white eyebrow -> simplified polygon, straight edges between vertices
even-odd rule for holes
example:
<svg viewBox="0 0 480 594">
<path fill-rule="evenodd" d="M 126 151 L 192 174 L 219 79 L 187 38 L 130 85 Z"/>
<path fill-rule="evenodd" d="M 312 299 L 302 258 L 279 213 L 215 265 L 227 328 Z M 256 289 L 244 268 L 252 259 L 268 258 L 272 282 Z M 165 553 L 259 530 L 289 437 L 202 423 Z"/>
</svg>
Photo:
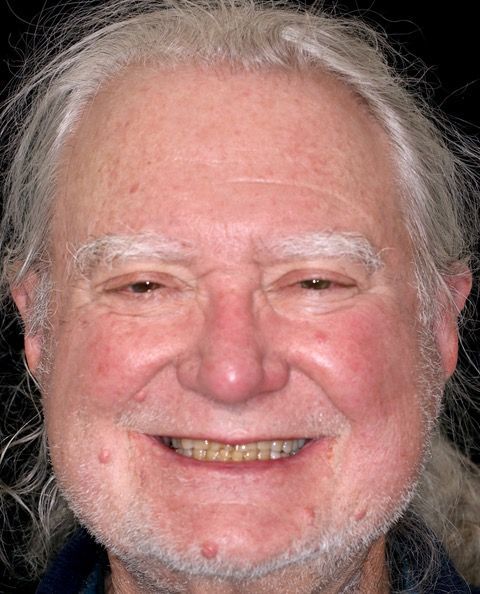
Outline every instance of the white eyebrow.
<svg viewBox="0 0 480 594">
<path fill-rule="evenodd" d="M 70 249 L 74 269 L 83 275 L 87 275 L 99 265 L 111 266 L 116 260 L 141 259 L 156 259 L 166 262 L 175 262 L 190 261 L 194 254 L 193 246 L 186 242 L 180 242 L 158 233 L 147 233 L 143 234 L 119 235 L 106 235 L 89 241 L 74 249 Z M 349 232 L 312 232 L 299 235 L 294 235 L 268 242 L 262 242 L 262 251 L 269 257 L 276 259 L 314 259 L 319 257 L 336 258 L 346 258 L 362 264 L 371 274 L 383 266 L 383 262 L 379 254 L 367 238 L 360 234 Z"/>
<path fill-rule="evenodd" d="M 100 264 L 110 266 L 117 260 L 153 258 L 168 262 L 176 262 L 189 260 L 193 253 L 192 247 L 184 242 L 180 242 L 158 233 L 146 233 L 144 234 L 118 235 L 105 235 L 87 242 L 75 249 L 71 249 L 73 266 L 81 274 L 87 275 Z"/>
<path fill-rule="evenodd" d="M 362 264 L 370 274 L 384 266 L 379 253 L 365 236 L 352 232 L 312 232 L 306 234 L 294 235 L 265 244 L 266 252 L 274 258 L 283 259 L 303 259 L 307 260 L 321 257 L 332 258 L 346 258 Z"/>
</svg>

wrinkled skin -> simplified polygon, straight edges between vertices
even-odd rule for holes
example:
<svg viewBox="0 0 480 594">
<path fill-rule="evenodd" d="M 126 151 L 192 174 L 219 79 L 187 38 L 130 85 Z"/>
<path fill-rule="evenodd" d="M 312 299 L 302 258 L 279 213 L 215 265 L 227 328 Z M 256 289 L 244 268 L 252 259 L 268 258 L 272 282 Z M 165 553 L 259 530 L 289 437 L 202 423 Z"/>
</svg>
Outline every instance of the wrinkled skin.
<svg viewBox="0 0 480 594">
<path fill-rule="evenodd" d="M 44 376 L 46 421 L 54 467 L 62 488 L 80 517 L 109 547 L 112 566 L 111 592 L 141 592 L 144 587 L 125 559 L 135 560 L 153 583 L 168 576 L 191 592 L 309 592 L 315 582 L 315 558 L 325 577 L 322 592 L 339 592 L 343 578 L 333 575 L 328 555 L 317 547 L 332 547 L 332 534 L 344 540 L 336 554 L 345 579 L 355 572 L 365 593 L 387 592 L 382 535 L 391 519 L 405 505 L 423 462 L 428 422 L 439 404 L 419 387 L 420 351 L 410 238 L 406 233 L 389 145 L 383 132 L 349 90 L 324 75 L 205 72 L 182 66 L 173 73 L 140 67 L 130 69 L 103 89 L 89 107 L 64 152 L 53 229 L 55 291 L 50 333 L 27 338 L 26 353 L 34 373 L 42 359 L 42 343 L 50 346 L 49 372 Z M 207 438 L 229 443 L 296 437 L 312 440 L 298 455 L 281 461 L 232 465 L 191 461 L 161 446 L 152 436 Z M 148 233 L 166 236 L 192 248 L 193 256 L 175 262 L 148 257 L 101 263 L 82 276 L 70 264 L 72 250 L 88 241 L 109 234 L 135 236 Z M 372 273 L 354 259 L 342 257 L 279 258 L 265 247 L 286 237 L 326 231 L 353 232 L 366 237 L 384 263 Z M 307 561 L 289 566 L 279 587 L 276 572 L 241 586 L 168 572 L 158 559 L 176 560 L 177 564 L 215 566 L 219 575 L 234 568 L 245 572 L 291 553 L 300 562 L 301 551 L 311 553 Z M 440 382 L 451 374 L 456 360 L 455 315 L 447 306 L 432 339 L 438 349 Z M 16 290 L 17 305 L 24 312 L 34 293 L 34 281 Z M 322 291 L 306 288 L 301 282 L 313 278 L 330 280 Z M 469 282 L 457 281 L 459 307 Z M 153 560 L 138 548 L 147 541 L 155 552 Z M 151 291 L 137 291 L 146 280 L 154 283 Z"/>
</svg>

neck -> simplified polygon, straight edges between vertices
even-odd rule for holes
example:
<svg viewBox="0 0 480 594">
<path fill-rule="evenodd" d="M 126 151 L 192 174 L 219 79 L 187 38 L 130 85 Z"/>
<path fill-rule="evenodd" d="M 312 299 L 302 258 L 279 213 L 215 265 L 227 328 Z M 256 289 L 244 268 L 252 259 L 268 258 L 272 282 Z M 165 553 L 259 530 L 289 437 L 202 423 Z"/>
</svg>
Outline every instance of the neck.
<svg viewBox="0 0 480 594">
<path fill-rule="evenodd" d="M 291 567 L 269 574 L 263 577 L 241 582 L 224 579 L 190 576 L 164 569 L 157 576 L 155 587 L 147 584 L 145 580 L 128 572 L 123 563 L 110 554 L 111 573 L 107 580 L 106 587 L 107 594 L 203 594 L 207 592 L 211 594 L 276 594 L 280 592 L 284 594 L 386 594 L 390 593 L 388 574 L 385 557 L 385 542 L 383 537 L 372 545 L 367 554 L 357 560 L 344 570 L 341 577 L 327 583 L 316 571 L 314 564 Z"/>
</svg>

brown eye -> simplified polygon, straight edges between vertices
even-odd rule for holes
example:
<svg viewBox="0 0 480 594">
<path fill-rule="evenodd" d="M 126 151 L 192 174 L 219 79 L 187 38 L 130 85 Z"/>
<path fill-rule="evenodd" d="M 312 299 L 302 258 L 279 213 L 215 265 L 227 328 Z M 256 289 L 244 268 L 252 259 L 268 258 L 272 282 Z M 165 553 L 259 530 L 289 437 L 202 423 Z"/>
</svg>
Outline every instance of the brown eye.
<svg viewBox="0 0 480 594">
<path fill-rule="evenodd" d="M 300 287 L 305 289 L 316 290 L 322 290 L 327 289 L 331 286 L 332 282 L 328 280 L 315 278 L 306 280 L 300 282 Z"/>
<path fill-rule="evenodd" d="M 159 283 L 148 281 L 140 281 L 142 282 L 137 282 L 130 284 L 128 288 L 131 293 L 139 294 L 143 294 L 151 292 L 158 289 L 163 286 Z"/>
</svg>

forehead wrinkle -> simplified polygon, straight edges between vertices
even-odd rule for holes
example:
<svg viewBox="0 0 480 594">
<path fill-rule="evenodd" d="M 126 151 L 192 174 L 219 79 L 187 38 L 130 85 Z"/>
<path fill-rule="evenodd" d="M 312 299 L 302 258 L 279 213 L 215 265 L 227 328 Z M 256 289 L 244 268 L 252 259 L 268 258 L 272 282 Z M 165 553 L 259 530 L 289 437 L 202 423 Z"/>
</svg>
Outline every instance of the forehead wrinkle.
<svg viewBox="0 0 480 594">
<path fill-rule="evenodd" d="M 232 184 L 259 184 L 285 187 L 302 188 L 313 190 L 317 192 L 319 191 L 320 187 L 319 185 L 311 184 L 306 183 L 304 180 L 300 181 L 291 181 L 275 180 L 266 178 L 256 177 L 238 177 L 227 180 Z"/>
<path fill-rule="evenodd" d="M 193 248 L 188 242 L 181 242 L 158 233 L 142 233 L 144 234 L 105 235 L 88 241 L 81 245 L 69 250 L 71 254 L 71 264 L 74 270 L 83 275 L 91 274 L 94 269 L 101 265 L 111 266 L 118 261 L 145 259 L 156 259 L 166 262 L 179 262 L 192 260 L 193 254 Z"/>
<path fill-rule="evenodd" d="M 371 274 L 382 268 L 384 264 L 379 252 L 366 237 L 361 234 L 353 232 L 330 232 L 312 232 L 304 234 L 293 235 L 277 240 L 264 243 L 264 248 L 268 256 L 278 259 L 314 259 L 318 257 L 337 258 L 346 258 L 361 264 Z"/>
</svg>

